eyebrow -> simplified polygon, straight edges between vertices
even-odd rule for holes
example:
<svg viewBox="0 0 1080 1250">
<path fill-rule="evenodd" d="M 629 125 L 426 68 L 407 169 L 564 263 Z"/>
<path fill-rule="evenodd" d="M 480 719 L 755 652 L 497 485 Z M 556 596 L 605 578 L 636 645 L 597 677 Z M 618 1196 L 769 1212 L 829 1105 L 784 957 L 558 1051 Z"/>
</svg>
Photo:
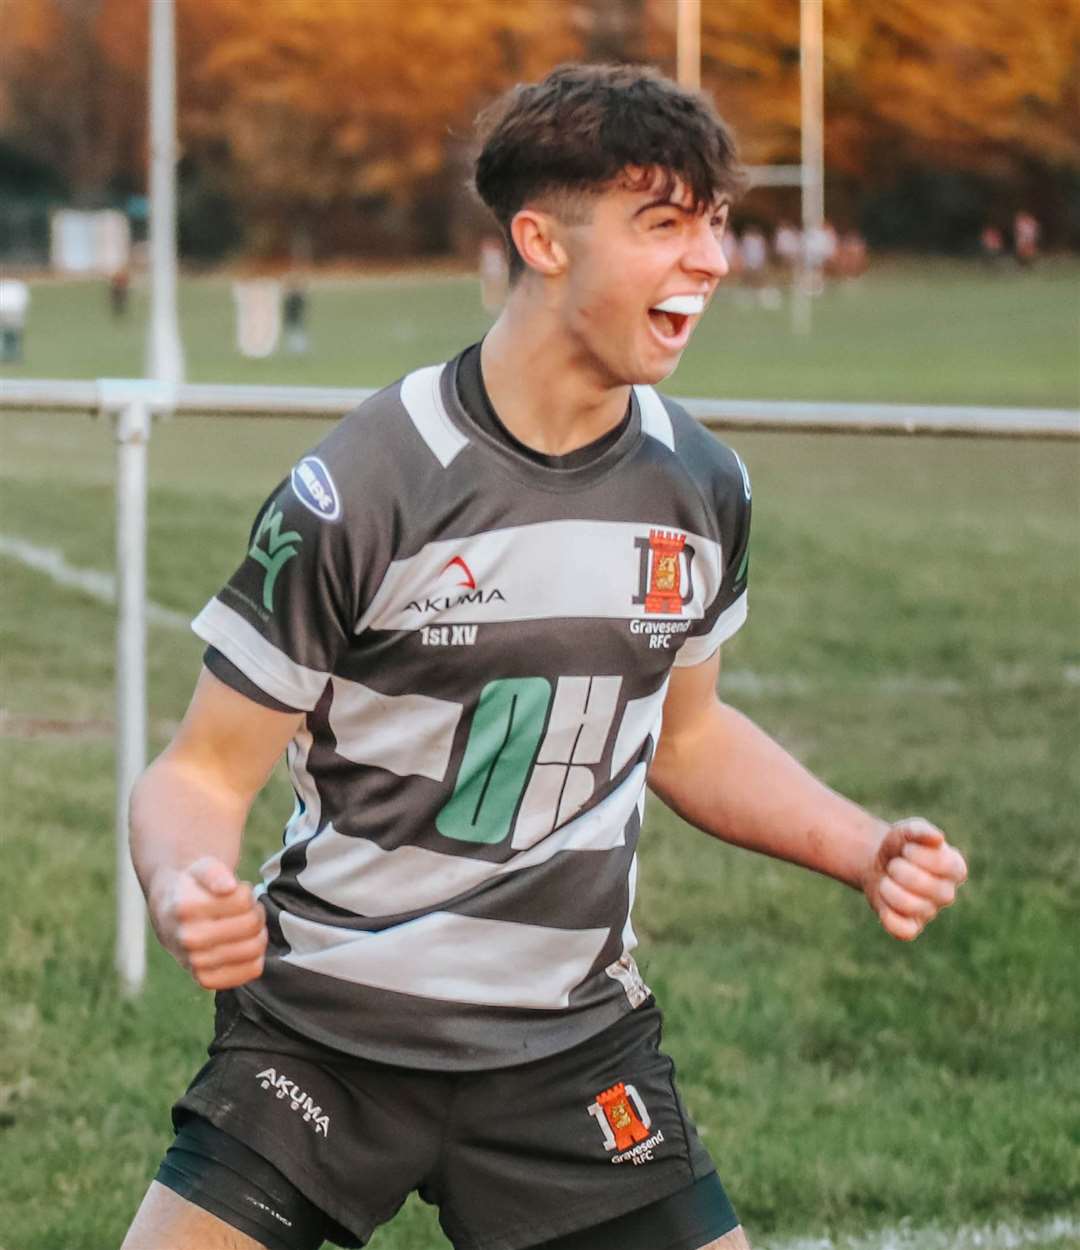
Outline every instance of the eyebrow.
<svg viewBox="0 0 1080 1250">
<path fill-rule="evenodd" d="M 662 207 L 668 207 L 689 215 L 693 210 L 676 202 L 669 197 L 661 197 L 648 202 L 633 213 L 633 219 L 652 209 Z M 724 208 L 730 208 L 732 201 L 729 196 L 725 195 L 711 207 L 711 212 L 715 213 Z"/>
</svg>

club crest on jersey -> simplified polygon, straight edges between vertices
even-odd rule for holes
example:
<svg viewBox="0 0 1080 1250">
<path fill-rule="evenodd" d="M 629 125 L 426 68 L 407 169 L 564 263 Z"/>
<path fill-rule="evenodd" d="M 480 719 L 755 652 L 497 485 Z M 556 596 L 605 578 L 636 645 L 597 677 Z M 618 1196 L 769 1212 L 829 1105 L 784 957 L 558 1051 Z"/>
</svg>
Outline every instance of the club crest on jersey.
<svg viewBox="0 0 1080 1250">
<path fill-rule="evenodd" d="M 645 613 L 679 615 L 693 597 L 692 564 L 694 549 L 688 542 L 685 534 L 659 529 L 651 529 L 648 538 L 635 538 L 634 543 L 639 554 L 638 589 L 631 602 L 636 606 L 644 606 Z"/>
<path fill-rule="evenodd" d="M 317 456 L 306 456 L 294 467 L 291 474 L 292 491 L 304 506 L 324 520 L 333 521 L 339 519 L 341 511 L 340 501 L 336 487 L 326 466 Z"/>
<path fill-rule="evenodd" d="M 605 1151 L 612 1152 L 611 1163 L 616 1164 L 631 1163 L 637 1167 L 653 1160 L 653 1151 L 665 1141 L 662 1131 L 651 1132 L 652 1121 L 643 1099 L 633 1084 L 621 1082 L 601 1092 L 587 1109 L 589 1114 L 598 1124 L 602 1133 Z"/>
</svg>

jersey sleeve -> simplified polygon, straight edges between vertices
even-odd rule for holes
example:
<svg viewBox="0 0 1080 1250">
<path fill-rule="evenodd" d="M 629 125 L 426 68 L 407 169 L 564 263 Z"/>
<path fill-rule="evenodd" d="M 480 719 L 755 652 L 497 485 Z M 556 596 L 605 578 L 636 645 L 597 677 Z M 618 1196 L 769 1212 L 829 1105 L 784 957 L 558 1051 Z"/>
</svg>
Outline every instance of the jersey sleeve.
<svg viewBox="0 0 1080 1250">
<path fill-rule="evenodd" d="M 720 555 L 722 566 L 718 591 L 707 605 L 703 617 L 688 634 L 675 659 L 676 667 L 694 666 L 709 659 L 723 643 L 735 634 L 745 621 L 748 607 L 747 597 L 751 511 L 751 486 L 748 472 L 739 455 L 724 446 L 707 491 L 702 491 L 714 516 L 719 536 Z"/>
<path fill-rule="evenodd" d="M 363 604 L 363 584 L 358 574 L 357 531 L 364 527 L 347 514 L 327 464 L 321 456 L 305 456 L 263 504 L 256 517 L 243 560 L 226 583 L 193 621 L 194 632 L 210 645 L 208 668 L 232 687 L 264 704 L 308 712 L 316 705 L 349 642 Z M 268 698 L 257 699 L 257 690 Z"/>
</svg>

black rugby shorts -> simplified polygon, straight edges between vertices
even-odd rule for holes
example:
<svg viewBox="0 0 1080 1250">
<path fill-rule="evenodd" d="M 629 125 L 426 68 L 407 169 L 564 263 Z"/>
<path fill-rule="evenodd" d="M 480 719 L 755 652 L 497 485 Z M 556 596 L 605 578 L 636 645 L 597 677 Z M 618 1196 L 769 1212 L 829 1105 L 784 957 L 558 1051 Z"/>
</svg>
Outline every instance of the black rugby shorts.
<svg viewBox="0 0 1080 1250">
<path fill-rule="evenodd" d="M 440 1224 L 456 1250 L 521 1250 L 553 1243 L 551 1250 L 581 1246 L 633 1250 L 637 1223 L 653 1250 L 696 1250 L 738 1223 L 677 1092 L 673 1062 L 660 1051 L 661 1017 L 652 1000 L 598 1035 L 570 1050 L 520 1066 L 483 1072 L 438 1072 L 401 1068 L 347 1056 L 304 1038 L 266 1017 L 250 1018 L 239 1009 L 235 994 L 219 993 L 215 1035 L 207 1062 L 172 1111 L 178 1137 L 157 1179 L 275 1250 L 309 1250 L 323 1237 L 345 1246 L 363 1246 L 378 1225 L 390 1219 L 413 1190 L 438 1207 Z M 245 1192 L 244 1173 L 261 1171 L 249 1193 Z M 199 1131 L 205 1121 L 221 1132 Z"/>
</svg>

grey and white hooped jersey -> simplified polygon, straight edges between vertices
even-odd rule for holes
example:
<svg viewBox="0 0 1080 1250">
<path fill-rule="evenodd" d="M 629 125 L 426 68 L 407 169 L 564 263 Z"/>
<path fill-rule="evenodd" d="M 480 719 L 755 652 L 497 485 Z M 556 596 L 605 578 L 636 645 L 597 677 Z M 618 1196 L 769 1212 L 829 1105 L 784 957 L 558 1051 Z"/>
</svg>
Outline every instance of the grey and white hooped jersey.
<svg viewBox="0 0 1080 1250">
<path fill-rule="evenodd" d="M 264 975 L 242 991 L 285 1025 L 346 1052 L 390 1063 L 436 1069 L 479 1069 L 516 1064 L 568 1048 L 603 1029 L 648 997 L 631 953 L 636 944 L 631 917 L 646 780 L 671 666 L 703 663 L 745 619 L 750 486 L 740 459 L 677 406 L 646 387 L 635 387 L 630 416 L 618 437 L 587 463 L 555 468 L 538 463 L 492 435 L 463 408 L 455 381 L 460 359 L 417 371 L 365 402 L 294 468 L 260 511 L 245 561 L 193 624 L 221 659 L 213 670 L 250 696 L 307 713 L 286 757 L 297 800 L 280 849 L 262 868 L 271 939 Z"/>
</svg>

